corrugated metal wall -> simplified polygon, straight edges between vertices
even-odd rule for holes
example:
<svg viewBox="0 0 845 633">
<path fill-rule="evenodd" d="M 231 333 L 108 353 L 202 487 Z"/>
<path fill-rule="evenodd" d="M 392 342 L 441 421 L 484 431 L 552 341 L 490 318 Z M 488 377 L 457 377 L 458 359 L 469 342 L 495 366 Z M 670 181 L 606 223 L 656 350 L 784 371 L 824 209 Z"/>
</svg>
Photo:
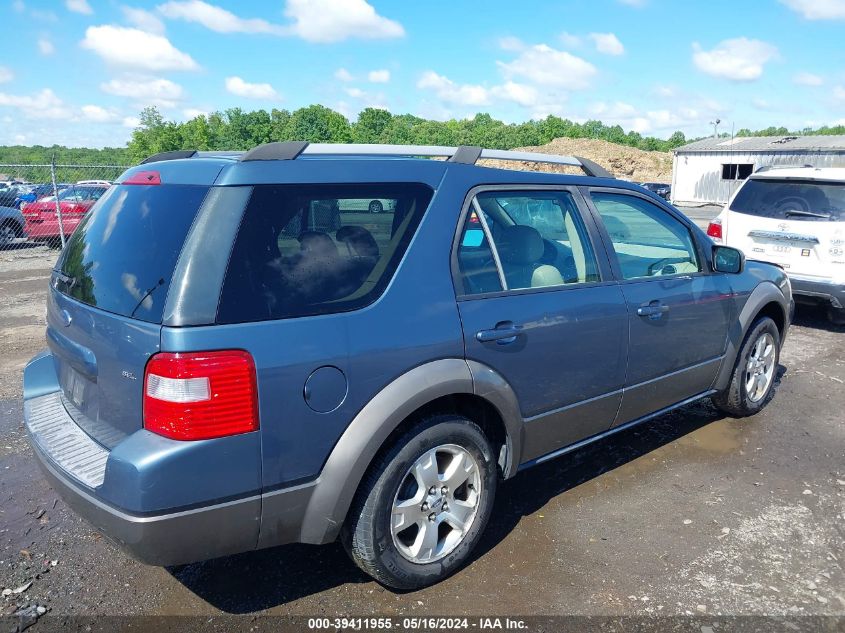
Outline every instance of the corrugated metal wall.
<svg viewBox="0 0 845 633">
<path fill-rule="evenodd" d="M 722 180 L 722 165 L 730 163 L 737 164 L 753 164 L 755 172 L 759 167 L 770 165 L 793 165 L 798 166 L 808 164 L 817 167 L 845 167 L 845 149 L 827 152 L 756 152 L 744 153 L 722 152 L 688 152 L 675 154 L 673 169 L 672 203 L 677 204 L 725 204 L 742 181 Z"/>
</svg>

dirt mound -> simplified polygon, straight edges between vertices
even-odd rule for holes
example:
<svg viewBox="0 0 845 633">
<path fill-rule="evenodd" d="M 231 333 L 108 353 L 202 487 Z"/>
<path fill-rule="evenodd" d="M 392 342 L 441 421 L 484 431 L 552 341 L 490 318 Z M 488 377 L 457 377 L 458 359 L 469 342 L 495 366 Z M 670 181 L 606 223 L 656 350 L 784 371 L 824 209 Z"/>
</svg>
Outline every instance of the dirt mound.
<svg viewBox="0 0 845 633">
<path fill-rule="evenodd" d="M 597 139 L 586 139 L 558 138 L 545 145 L 520 148 L 514 151 L 523 151 L 563 155 L 576 155 L 593 161 L 602 166 L 618 178 L 638 182 L 659 182 L 672 183 L 672 154 L 668 152 L 646 151 Z M 564 166 L 536 163 L 517 163 L 528 169 L 561 173 L 584 173 L 579 169 L 574 169 Z M 499 167 L 507 167 L 507 164 L 499 161 L 481 161 L 482 164 Z M 508 165 L 513 169 L 514 163 Z"/>
</svg>

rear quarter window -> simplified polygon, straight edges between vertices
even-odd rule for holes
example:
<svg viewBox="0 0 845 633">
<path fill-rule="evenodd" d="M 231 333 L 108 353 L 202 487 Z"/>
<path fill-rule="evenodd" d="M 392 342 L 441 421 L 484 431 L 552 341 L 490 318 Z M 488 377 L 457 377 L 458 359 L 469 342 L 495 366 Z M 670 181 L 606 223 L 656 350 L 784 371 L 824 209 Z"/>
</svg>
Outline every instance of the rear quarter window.
<svg viewBox="0 0 845 633">
<path fill-rule="evenodd" d="M 425 184 L 402 184 L 299 185 L 272 185 L 256 186 L 248 204 L 234 245 L 219 301 L 217 323 L 248 322 L 347 311 L 366 306 L 377 299 L 390 281 L 434 193 Z"/>
</svg>

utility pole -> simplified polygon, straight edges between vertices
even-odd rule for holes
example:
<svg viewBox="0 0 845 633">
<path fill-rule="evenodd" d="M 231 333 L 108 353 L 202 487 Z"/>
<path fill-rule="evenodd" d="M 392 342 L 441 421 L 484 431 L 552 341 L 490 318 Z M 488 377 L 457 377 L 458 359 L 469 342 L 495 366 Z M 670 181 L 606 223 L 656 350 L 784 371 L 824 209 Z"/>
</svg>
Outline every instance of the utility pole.
<svg viewBox="0 0 845 633">
<path fill-rule="evenodd" d="M 710 124 L 713 125 L 714 129 L 713 138 L 718 138 L 718 127 L 721 122 L 718 118 L 714 121 L 711 121 Z"/>
</svg>

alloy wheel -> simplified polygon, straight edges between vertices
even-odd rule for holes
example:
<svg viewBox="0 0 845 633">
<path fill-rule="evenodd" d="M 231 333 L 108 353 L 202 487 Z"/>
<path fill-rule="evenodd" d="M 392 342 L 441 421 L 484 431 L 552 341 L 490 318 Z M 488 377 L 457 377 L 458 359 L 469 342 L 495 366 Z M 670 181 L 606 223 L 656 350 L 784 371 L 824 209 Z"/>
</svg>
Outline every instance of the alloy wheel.
<svg viewBox="0 0 845 633">
<path fill-rule="evenodd" d="M 475 458 L 463 447 L 452 444 L 445 444 L 429 450 L 419 457 L 406 472 L 395 496 L 391 510 L 391 532 L 394 544 L 402 556 L 411 562 L 421 564 L 437 561 L 452 552 L 464 539 L 476 519 L 480 498 L 483 493 L 479 466 Z"/>
</svg>

